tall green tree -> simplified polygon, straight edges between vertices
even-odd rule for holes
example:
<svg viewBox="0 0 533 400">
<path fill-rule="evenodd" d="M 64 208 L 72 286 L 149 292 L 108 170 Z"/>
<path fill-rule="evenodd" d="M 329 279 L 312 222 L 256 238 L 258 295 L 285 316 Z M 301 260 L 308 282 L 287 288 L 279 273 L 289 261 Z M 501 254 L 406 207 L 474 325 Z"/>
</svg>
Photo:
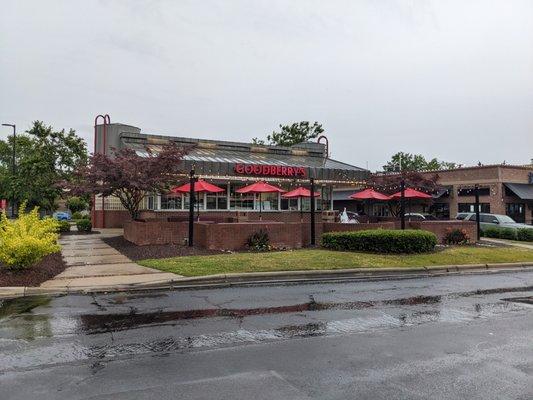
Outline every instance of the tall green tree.
<svg viewBox="0 0 533 400">
<path fill-rule="evenodd" d="M 23 201 L 27 201 L 29 207 L 38 206 L 49 212 L 55 210 L 57 201 L 61 194 L 61 189 L 57 184 L 63 181 L 71 179 L 73 171 L 81 165 L 86 164 L 88 158 L 86 145 L 83 139 L 79 137 L 73 129 L 58 131 L 40 121 L 35 121 L 32 127 L 23 134 L 17 136 L 16 147 L 17 152 L 16 166 L 16 173 L 12 174 L 11 161 L 13 138 L 9 137 L 7 141 L 0 141 L 0 198 L 14 199 L 19 204 Z"/>
<path fill-rule="evenodd" d="M 383 166 L 383 170 L 388 172 L 391 171 L 433 171 L 443 169 L 451 169 L 456 168 L 456 164 L 452 162 L 448 162 L 440 161 L 436 158 L 428 160 L 422 155 L 402 152 L 398 152 L 392 156 L 391 160 L 387 164 Z"/>
<path fill-rule="evenodd" d="M 279 125 L 280 131 L 278 132 L 274 131 L 269 135 L 267 137 L 267 144 L 263 139 L 253 138 L 252 142 L 256 144 L 265 144 L 281 146 L 290 146 L 314 139 L 324 132 L 322 125 L 315 121 L 312 125 L 309 121 L 302 121 L 286 125 Z"/>
</svg>

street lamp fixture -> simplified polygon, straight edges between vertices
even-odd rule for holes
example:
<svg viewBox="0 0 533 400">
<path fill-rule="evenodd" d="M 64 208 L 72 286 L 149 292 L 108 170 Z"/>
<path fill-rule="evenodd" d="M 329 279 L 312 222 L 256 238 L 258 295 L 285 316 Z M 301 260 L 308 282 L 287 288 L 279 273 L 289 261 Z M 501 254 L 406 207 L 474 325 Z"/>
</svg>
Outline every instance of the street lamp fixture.
<svg viewBox="0 0 533 400">
<path fill-rule="evenodd" d="M 11 127 L 13 130 L 13 140 L 12 161 L 12 171 L 13 177 L 15 177 L 16 171 L 16 125 L 14 124 L 5 124 L 5 123 L 1 125 L 4 126 Z M 11 213 L 11 217 L 14 218 L 15 216 L 15 191 L 14 188 L 12 192 Z"/>
</svg>

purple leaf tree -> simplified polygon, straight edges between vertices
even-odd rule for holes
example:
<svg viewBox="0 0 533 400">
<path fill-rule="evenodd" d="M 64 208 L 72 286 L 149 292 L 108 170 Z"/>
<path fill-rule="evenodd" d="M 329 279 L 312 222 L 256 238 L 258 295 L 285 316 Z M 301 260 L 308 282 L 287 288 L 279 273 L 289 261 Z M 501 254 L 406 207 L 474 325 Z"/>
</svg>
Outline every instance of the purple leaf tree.
<svg viewBox="0 0 533 400">
<path fill-rule="evenodd" d="M 184 157 L 191 149 L 178 146 L 174 144 L 163 145 L 157 153 L 146 147 L 145 155 L 138 155 L 134 150 L 127 148 L 115 151 L 112 156 L 97 153 L 91 156 L 87 165 L 82 167 L 75 171 L 73 180 L 65 185 L 74 195 L 91 194 L 101 194 L 105 196 L 114 196 L 119 199 L 122 205 L 129 213 L 132 219 L 138 218 L 140 205 L 147 193 L 163 193 L 169 190 L 170 186 L 179 180 L 180 168 Z"/>
</svg>

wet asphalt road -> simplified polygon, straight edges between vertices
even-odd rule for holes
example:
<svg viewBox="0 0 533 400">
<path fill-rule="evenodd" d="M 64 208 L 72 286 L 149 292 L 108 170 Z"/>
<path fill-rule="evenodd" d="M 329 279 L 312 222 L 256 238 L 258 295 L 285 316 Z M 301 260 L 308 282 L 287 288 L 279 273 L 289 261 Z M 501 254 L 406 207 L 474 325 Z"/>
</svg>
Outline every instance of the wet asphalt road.
<svg viewBox="0 0 533 400">
<path fill-rule="evenodd" d="M 43 297 L 4 301 L 0 306 L 0 399 L 232 399 L 481 399 L 533 399 L 533 306 L 529 304 L 533 295 L 533 272 L 499 274 L 456 276 L 423 279 L 231 288 L 200 290 L 136 292 L 105 295 L 73 295 L 51 298 Z"/>
</svg>

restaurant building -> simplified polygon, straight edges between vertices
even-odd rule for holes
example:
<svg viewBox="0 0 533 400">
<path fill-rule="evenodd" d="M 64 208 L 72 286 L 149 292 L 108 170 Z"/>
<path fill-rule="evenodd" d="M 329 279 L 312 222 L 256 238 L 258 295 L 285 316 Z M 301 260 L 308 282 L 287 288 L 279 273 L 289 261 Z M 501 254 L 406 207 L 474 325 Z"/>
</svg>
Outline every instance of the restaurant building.
<svg viewBox="0 0 533 400">
<path fill-rule="evenodd" d="M 141 155 L 146 153 L 146 149 L 156 152 L 170 142 L 191 148 L 179 167 L 181 174 L 175 185 L 187 183 L 189 171 L 193 169 L 196 176 L 225 189 L 222 193 L 200 193 L 198 207 L 201 219 L 214 222 L 257 220 L 261 211 L 263 221 L 300 221 L 300 210 L 310 211 L 310 198 L 285 199 L 281 193 L 239 194 L 237 190 L 256 181 L 264 181 L 288 191 L 301 186 L 309 187 L 311 178 L 315 179 L 315 189 L 321 194 L 316 200 L 316 208 L 321 216 L 330 217 L 333 209 L 333 190 L 337 187 L 350 187 L 356 189 L 363 186 L 369 175 L 368 170 L 329 158 L 327 139 L 323 138 L 320 142 L 307 142 L 289 147 L 260 145 L 248 143 L 165 136 L 141 133 L 141 128 L 118 123 L 108 123 L 95 126 L 95 152 L 110 154 L 115 150 L 131 148 Z M 170 193 L 147 194 L 142 206 L 141 218 L 173 218 L 177 220 L 186 220 L 189 207 L 189 195 Z M 93 211 L 93 223 L 95 227 L 120 227 L 130 217 L 115 197 L 97 197 Z M 304 218 L 309 218 L 309 214 L 304 212 Z"/>
</svg>

